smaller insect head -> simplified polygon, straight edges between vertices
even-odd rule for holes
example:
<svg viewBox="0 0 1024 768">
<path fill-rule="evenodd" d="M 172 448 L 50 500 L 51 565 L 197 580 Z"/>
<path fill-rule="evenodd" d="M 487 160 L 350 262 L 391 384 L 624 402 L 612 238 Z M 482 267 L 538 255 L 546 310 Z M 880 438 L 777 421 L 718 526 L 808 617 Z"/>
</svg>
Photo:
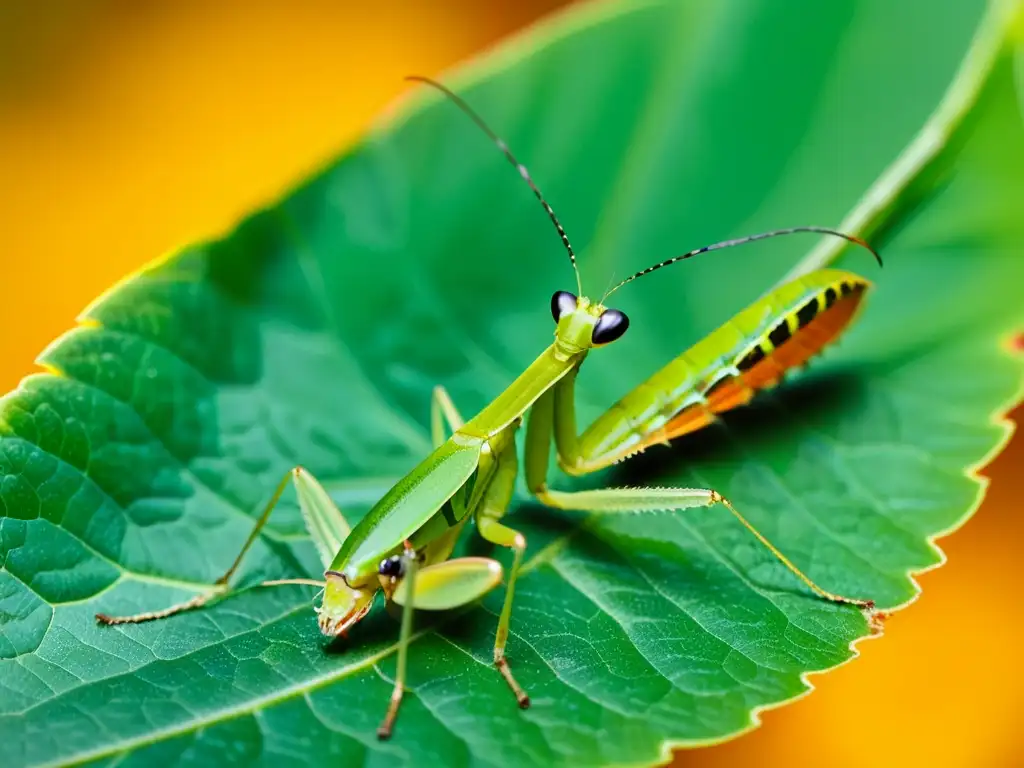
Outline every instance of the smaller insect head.
<svg viewBox="0 0 1024 768">
<path fill-rule="evenodd" d="M 379 582 L 387 600 L 391 600 L 401 580 L 407 575 L 410 563 L 414 560 L 419 564 L 422 559 L 422 552 L 418 553 L 407 544 L 407 547 L 404 552 L 386 557 L 380 563 L 378 567 L 378 574 Z"/>
<path fill-rule="evenodd" d="M 380 576 L 390 580 L 393 585 L 405 572 L 405 559 L 403 555 L 393 555 L 382 560 L 379 566 L 378 572 Z"/>
</svg>

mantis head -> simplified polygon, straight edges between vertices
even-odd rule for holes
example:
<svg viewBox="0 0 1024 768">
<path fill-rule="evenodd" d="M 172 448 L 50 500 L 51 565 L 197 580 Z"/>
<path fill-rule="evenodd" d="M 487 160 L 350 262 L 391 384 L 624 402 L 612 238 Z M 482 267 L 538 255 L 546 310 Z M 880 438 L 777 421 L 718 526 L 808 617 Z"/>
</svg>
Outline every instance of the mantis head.
<svg viewBox="0 0 1024 768">
<path fill-rule="evenodd" d="M 596 303 L 585 297 L 578 297 L 568 291 L 558 291 L 552 296 L 551 305 L 552 314 L 557 324 L 556 335 L 557 343 L 567 354 L 576 354 L 592 347 L 608 344 L 620 338 L 625 332 L 629 325 L 628 317 L 621 311 L 604 307 L 601 303 Z"/>
<path fill-rule="evenodd" d="M 319 627 L 324 635 L 334 637 L 344 634 L 369 612 L 379 587 L 376 582 L 364 587 L 351 587 L 343 575 L 336 571 L 326 571 L 325 576 L 325 584 L 322 603 L 317 609 Z"/>
</svg>

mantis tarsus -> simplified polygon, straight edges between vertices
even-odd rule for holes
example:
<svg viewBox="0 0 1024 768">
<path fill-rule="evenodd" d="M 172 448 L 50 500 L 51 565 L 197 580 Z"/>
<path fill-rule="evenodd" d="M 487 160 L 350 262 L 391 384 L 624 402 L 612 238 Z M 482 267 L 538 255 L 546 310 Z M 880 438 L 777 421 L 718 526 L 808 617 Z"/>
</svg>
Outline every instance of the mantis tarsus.
<svg viewBox="0 0 1024 768">
<path fill-rule="evenodd" d="M 514 678 L 505 655 L 514 590 L 526 545 L 525 537 L 501 521 L 509 505 L 519 470 L 515 438 L 525 416 L 524 474 L 529 491 L 549 507 L 603 514 L 678 510 L 721 504 L 810 590 L 825 600 L 853 605 L 866 612 L 873 627 L 878 616 L 871 601 L 835 595 L 818 586 L 776 548 L 715 490 L 688 488 L 615 488 L 570 492 L 549 488 L 547 476 L 550 448 L 554 441 L 559 465 L 569 475 L 587 474 L 710 424 L 721 413 L 748 402 L 757 391 L 775 385 L 785 371 L 808 360 L 848 326 L 870 284 L 853 273 L 829 269 L 809 273 L 776 288 L 632 390 L 579 434 L 573 405 L 576 375 L 590 351 L 620 339 L 630 324 L 625 314 L 604 304 L 619 288 L 659 269 L 700 254 L 771 237 L 807 232 L 838 236 L 878 254 L 858 237 L 820 227 L 796 227 L 715 243 L 657 263 L 621 281 L 596 302 L 584 296 L 574 251 L 554 212 L 522 164 L 473 110 L 447 87 L 425 78 L 411 77 L 444 93 L 491 138 L 535 194 L 560 236 L 576 276 L 577 294 L 558 290 L 550 301 L 556 327 L 554 340 L 503 393 L 467 422 L 441 386 L 434 389 L 430 414 L 434 451 L 383 496 L 353 530 L 313 475 L 297 467 L 280 482 L 232 565 L 210 591 L 163 610 L 122 617 L 96 616 L 105 625 L 156 620 L 199 607 L 228 592 L 231 579 L 287 487 L 293 481 L 308 529 L 325 565 L 324 580 L 286 579 L 267 584 L 310 584 L 322 587 L 322 601 L 317 610 L 319 627 L 326 636 L 340 636 L 368 613 L 379 590 L 402 610 L 396 679 L 379 738 L 390 737 L 403 694 L 414 610 L 447 610 L 474 602 L 503 580 L 503 568 L 497 560 L 480 557 L 450 558 L 463 526 L 472 518 L 482 538 L 514 552 L 496 635 L 493 661 L 523 709 L 530 700 Z"/>
</svg>

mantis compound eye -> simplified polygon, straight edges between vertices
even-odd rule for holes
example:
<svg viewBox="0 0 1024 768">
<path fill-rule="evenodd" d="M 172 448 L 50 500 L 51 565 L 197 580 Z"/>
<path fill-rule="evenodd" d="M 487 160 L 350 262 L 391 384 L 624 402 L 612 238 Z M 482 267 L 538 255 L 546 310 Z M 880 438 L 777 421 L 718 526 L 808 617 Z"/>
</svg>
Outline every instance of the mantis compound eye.
<svg viewBox="0 0 1024 768">
<path fill-rule="evenodd" d="M 576 296 L 569 292 L 565 291 L 558 291 L 553 294 L 551 301 L 551 311 L 556 324 L 560 319 L 565 314 L 576 310 L 578 301 Z"/>
<path fill-rule="evenodd" d="M 629 319 L 623 312 L 613 309 L 608 309 L 600 316 L 593 330 L 592 341 L 594 345 L 602 345 L 615 341 L 623 335 L 629 326 Z"/>
<path fill-rule="evenodd" d="M 401 556 L 395 555 L 388 558 L 383 559 L 379 566 L 379 575 L 394 578 L 401 577 L 404 573 L 404 564 Z"/>
</svg>

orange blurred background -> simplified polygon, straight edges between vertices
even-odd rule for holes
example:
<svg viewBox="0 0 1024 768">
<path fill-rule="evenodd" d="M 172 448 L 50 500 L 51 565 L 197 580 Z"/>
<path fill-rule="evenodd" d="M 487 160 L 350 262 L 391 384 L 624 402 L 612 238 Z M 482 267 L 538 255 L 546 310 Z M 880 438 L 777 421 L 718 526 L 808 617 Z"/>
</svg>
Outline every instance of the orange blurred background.
<svg viewBox="0 0 1024 768">
<path fill-rule="evenodd" d="M 558 0 L 519 0 L 496 9 L 471 0 L 272 3 L 27 2 L 0 4 L 0 226 L 5 244 L 0 264 L 5 292 L 0 307 L 0 392 L 13 388 L 47 342 L 72 325 L 78 311 L 118 278 L 183 242 L 221 232 L 252 208 L 275 198 L 357 136 L 380 110 L 406 89 L 401 78 L 409 72 L 435 74 L 563 3 Z M 941 543 L 951 563 L 920 578 L 926 593 L 914 606 L 889 620 L 884 640 L 861 643 L 862 658 L 814 681 L 819 690 L 796 703 L 764 714 L 764 727 L 727 745 L 678 754 L 678 765 L 801 765 L 1004 766 L 1024 764 L 1024 670 L 1018 656 L 1024 636 L 1024 602 L 1015 591 L 1023 525 L 1016 493 L 1023 488 L 1024 440 L 1018 438 L 989 470 L 994 486 L 978 514 L 962 531 Z"/>
</svg>

